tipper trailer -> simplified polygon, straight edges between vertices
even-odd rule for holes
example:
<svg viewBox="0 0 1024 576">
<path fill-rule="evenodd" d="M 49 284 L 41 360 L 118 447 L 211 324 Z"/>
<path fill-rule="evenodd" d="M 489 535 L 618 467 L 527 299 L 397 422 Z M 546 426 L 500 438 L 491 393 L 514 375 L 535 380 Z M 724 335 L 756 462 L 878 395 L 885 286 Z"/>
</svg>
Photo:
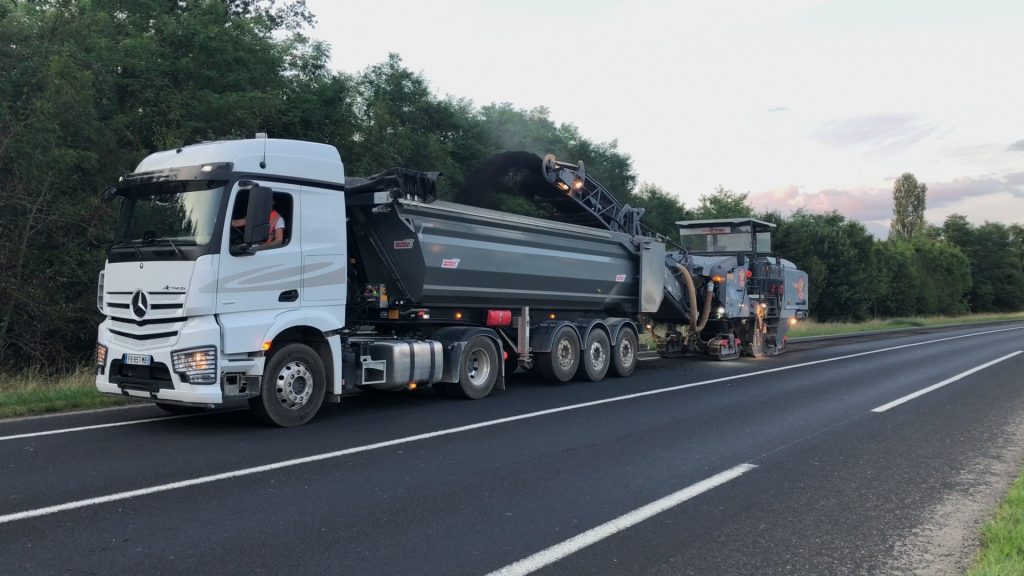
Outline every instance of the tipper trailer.
<svg viewBox="0 0 1024 576">
<path fill-rule="evenodd" d="M 786 261 L 766 255 L 768 224 L 752 220 L 681 224 L 682 240 L 707 239 L 703 251 L 667 250 L 663 239 L 643 230 L 640 211 L 623 205 L 585 173 L 584 167 L 536 157 L 531 191 L 561 222 L 436 200 L 434 185 L 437 174 L 395 169 L 367 178 L 346 177 L 339 153 L 331 145 L 263 138 L 205 143 L 153 154 L 103 194 L 107 200 L 120 198 L 116 240 L 99 280 L 97 305 L 106 318 L 99 326 L 96 369 L 99 391 L 152 401 L 171 412 L 215 407 L 233 399 L 246 399 L 261 419 L 280 426 L 300 425 L 312 418 L 323 404 L 364 389 L 403 390 L 434 386 L 451 395 L 474 399 L 485 397 L 520 367 L 556 381 L 630 375 L 637 366 L 640 334 L 649 333 L 665 357 L 698 350 L 721 359 L 781 352 L 788 320 L 806 313 L 806 300 L 798 298 L 796 281 L 807 277 Z M 283 240 L 267 243 L 276 233 L 283 223 Z"/>
</svg>

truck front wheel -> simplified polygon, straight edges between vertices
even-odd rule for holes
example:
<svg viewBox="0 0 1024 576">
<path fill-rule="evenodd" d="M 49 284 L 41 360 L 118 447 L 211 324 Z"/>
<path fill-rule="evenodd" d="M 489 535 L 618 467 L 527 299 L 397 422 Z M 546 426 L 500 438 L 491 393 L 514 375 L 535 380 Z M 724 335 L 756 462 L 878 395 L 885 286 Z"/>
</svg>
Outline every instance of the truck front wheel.
<svg viewBox="0 0 1024 576">
<path fill-rule="evenodd" d="M 269 358 L 263 374 L 260 396 L 249 400 L 250 406 L 258 418 L 265 423 L 283 427 L 297 426 L 305 423 L 314 417 L 322 405 L 326 390 L 326 373 L 321 359 L 311 348 L 303 344 L 296 343 L 287 345 L 277 351 Z"/>
</svg>

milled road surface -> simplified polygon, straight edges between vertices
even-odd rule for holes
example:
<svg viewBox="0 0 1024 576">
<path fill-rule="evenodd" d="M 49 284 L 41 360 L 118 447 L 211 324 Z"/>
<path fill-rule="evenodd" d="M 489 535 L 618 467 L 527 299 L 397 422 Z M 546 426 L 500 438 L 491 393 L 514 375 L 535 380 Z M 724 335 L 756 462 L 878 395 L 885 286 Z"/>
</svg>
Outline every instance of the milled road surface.
<svg viewBox="0 0 1024 576">
<path fill-rule="evenodd" d="M 507 391 L 477 402 L 442 399 L 431 394 L 367 395 L 326 406 L 312 423 L 296 429 L 263 428 L 245 410 L 166 419 L 152 406 L 0 423 L 0 574 L 490 574 L 798 574 L 959 573 L 971 552 L 978 523 L 1019 469 L 1024 448 L 1024 322 L 797 344 L 779 358 L 717 362 L 696 358 L 650 360 L 630 378 L 553 385 L 519 375 Z"/>
</svg>

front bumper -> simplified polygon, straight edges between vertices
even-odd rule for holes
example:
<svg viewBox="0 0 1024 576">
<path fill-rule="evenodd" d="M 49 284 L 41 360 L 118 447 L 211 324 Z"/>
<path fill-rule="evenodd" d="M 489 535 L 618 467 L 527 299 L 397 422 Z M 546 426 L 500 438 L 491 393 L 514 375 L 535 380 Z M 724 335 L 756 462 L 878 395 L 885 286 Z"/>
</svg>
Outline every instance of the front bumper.
<svg viewBox="0 0 1024 576">
<path fill-rule="evenodd" d="M 223 404 L 222 384 L 224 363 L 219 350 L 220 328 L 212 316 L 187 319 L 173 344 L 148 347 L 143 343 L 130 347 L 109 336 L 109 319 L 100 324 L 98 332 L 98 343 L 107 347 L 106 359 L 102 370 L 97 366 L 96 386 L 100 392 L 154 401 L 164 401 L 187 404 L 218 405 Z M 218 349 L 218 376 L 213 384 L 193 384 L 183 381 L 180 375 L 173 371 L 171 355 L 173 351 L 183 350 L 211 345 Z M 123 359 L 125 353 L 152 355 L 152 364 L 149 368 L 124 364 Z"/>
</svg>

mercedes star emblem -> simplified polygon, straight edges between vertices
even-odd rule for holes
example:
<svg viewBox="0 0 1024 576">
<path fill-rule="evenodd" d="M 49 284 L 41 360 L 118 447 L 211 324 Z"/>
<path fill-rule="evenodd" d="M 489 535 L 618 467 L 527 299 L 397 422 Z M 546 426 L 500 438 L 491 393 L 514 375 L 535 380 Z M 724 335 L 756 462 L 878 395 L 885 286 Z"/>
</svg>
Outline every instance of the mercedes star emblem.
<svg viewBox="0 0 1024 576">
<path fill-rule="evenodd" d="M 150 308 L 149 296 L 143 290 L 138 290 L 133 293 L 130 303 L 132 315 L 138 320 L 140 320 L 146 315 Z"/>
</svg>

